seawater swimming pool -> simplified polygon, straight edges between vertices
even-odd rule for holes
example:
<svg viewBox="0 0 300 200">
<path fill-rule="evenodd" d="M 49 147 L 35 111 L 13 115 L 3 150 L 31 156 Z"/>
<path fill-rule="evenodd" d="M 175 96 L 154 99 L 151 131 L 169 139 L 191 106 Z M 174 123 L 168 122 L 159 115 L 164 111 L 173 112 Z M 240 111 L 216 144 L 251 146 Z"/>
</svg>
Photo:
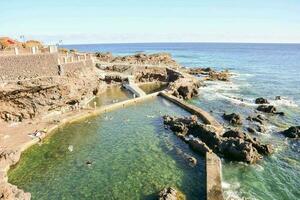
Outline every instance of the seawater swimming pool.
<svg viewBox="0 0 300 200">
<path fill-rule="evenodd" d="M 32 199 L 154 199 L 158 191 L 167 186 L 173 186 L 185 193 L 188 199 L 205 199 L 204 159 L 200 157 L 190 150 L 187 145 L 180 140 L 168 130 L 164 129 L 162 115 L 166 114 L 177 115 L 189 115 L 185 111 L 158 97 L 154 100 L 107 113 L 84 121 L 68 125 L 59 129 L 54 135 L 46 139 L 42 146 L 36 145 L 25 151 L 18 165 L 9 171 L 9 181 L 32 194 Z M 198 161 L 198 165 L 192 168 L 185 157 L 187 154 L 196 157 Z M 91 161 L 91 165 L 86 164 Z"/>
</svg>

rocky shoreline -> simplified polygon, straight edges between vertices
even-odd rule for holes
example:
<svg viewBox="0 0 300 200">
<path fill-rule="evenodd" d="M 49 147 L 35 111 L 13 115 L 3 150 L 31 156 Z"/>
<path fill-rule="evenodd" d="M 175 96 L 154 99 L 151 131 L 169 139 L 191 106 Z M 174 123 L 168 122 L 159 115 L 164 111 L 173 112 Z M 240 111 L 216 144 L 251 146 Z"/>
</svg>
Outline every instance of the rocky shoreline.
<svg viewBox="0 0 300 200">
<path fill-rule="evenodd" d="M 119 56 L 115 57 L 110 53 L 95 53 L 95 67 L 83 69 L 63 76 L 31 79 L 27 80 L 19 80 L 2 84 L 0 88 L 0 122 L 5 125 L 3 131 L 12 131 L 11 136 L 16 138 L 15 144 L 8 145 L 4 140 L 0 141 L 0 199 L 8 200 L 12 199 L 29 200 L 30 195 L 7 182 L 6 173 L 9 167 L 17 163 L 23 150 L 29 147 L 28 143 L 35 144 L 37 140 L 31 142 L 24 130 L 33 132 L 36 128 L 49 130 L 43 137 L 50 134 L 51 127 L 58 127 L 60 120 L 66 119 L 76 113 L 80 115 L 89 114 L 90 110 L 86 106 L 88 100 L 105 91 L 109 84 L 121 84 L 128 81 L 131 76 L 136 83 L 156 82 L 163 82 L 168 84 L 165 92 L 181 100 L 187 100 L 199 95 L 199 88 L 206 86 L 203 81 L 230 81 L 231 74 L 228 70 L 219 72 L 209 68 L 184 68 L 174 61 L 170 55 L 165 53 L 148 55 L 144 54 L 138 54 L 130 56 Z M 266 119 L 262 115 L 250 116 L 246 120 L 252 123 L 251 127 L 247 127 L 248 133 L 237 128 L 243 125 L 243 119 L 238 113 L 224 113 L 222 117 L 233 127 L 227 127 L 221 132 L 212 125 L 205 124 L 195 116 L 183 118 L 171 116 L 163 116 L 164 124 L 195 151 L 204 156 L 207 153 L 213 152 L 224 159 L 252 164 L 273 153 L 273 148 L 271 144 L 263 144 L 256 138 L 249 135 L 253 132 L 263 132 L 263 125 Z M 261 113 L 284 116 L 284 112 L 280 112 L 264 98 L 259 98 L 254 102 L 259 106 L 255 109 Z M 172 188 L 166 188 L 159 195 L 159 199 L 184 199 L 184 195 Z M 291 138 L 300 138 L 300 130 L 299 125 L 282 131 L 282 135 Z M 45 119 L 46 126 L 41 124 L 42 118 L 56 112 L 60 113 L 53 116 L 60 116 L 57 122 L 53 118 Z M 17 127 L 11 128 L 12 123 L 17 123 Z"/>
</svg>

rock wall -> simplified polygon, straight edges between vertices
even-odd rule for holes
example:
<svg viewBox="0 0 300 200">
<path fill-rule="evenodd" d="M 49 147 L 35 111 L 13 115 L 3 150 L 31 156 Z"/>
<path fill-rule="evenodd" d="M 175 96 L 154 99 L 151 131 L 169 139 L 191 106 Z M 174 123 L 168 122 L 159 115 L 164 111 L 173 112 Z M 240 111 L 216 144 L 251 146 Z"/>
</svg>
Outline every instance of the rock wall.
<svg viewBox="0 0 300 200">
<path fill-rule="evenodd" d="M 63 69 L 65 75 L 69 75 L 74 73 L 80 71 L 85 68 L 91 68 L 93 67 L 93 63 L 92 60 L 85 60 L 87 61 L 82 61 L 70 63 L 63 64 L 62 67 L 63 65 L 62 69 Z"/>
<path fill-rule="evenodd" d="M 18 80 L 37 77 L 42 76 L 54 76 L 58 75 L 58 54 L 37 54 L 35 55 L 22 55 L 0 56 L 0 81 L 13 80 Z"/>
</svg>

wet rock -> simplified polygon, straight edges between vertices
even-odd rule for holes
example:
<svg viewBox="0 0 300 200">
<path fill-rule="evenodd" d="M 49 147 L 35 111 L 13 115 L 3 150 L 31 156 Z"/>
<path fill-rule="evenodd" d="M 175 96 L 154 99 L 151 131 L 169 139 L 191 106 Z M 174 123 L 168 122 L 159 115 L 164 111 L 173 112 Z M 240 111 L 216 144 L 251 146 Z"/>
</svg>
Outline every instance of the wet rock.
<svg viewBox="0 0 300 200">
<path fill-rule="evenodd" d="M 157 199 L 162 200 L 184 200 L 186 199 L 184 195 L 179 191 L 178 192 L 175 188 L 169 187 L 168 188 L 164 188 L 163 190 L 159 192 L 159 198 Z"/>
<path fill-rule="evenodd" d="M 282 115 L 283 117 L 284 113 L 285 112 L 277 112 L 277 110 L 275 106 L 271 105 L 261 105 L 257 107 L 257 110 L 262 112 L 275 114 Z"/>
<path fill-rule="evenodd" d="M 245 133 L 238 131 L 234 130 L 230 130 L 226 132 L 223 134 L 223 137 L 228 138 L 232 137 L 233 138 L 237 138 L 246 139 L 247 137 Z"/>
<path fill-rule="evenodd" d="M 257 110 L 262 112 L 271 113 L 276 113 L 277 111 L 276 107 L 272 105 L 261 105 L 257 107 Z"/>
<path fill-rule="evenodd" d="M 269 104 L 268 100 L 262 97 L 258 98 L 255 100 L 256 105 L 257 104 Z"/>
<path fill-rule="evenodd" d="M 232 160 L 246 162 L 250 164 L 252 164 L 261 159 L 262 156 L 259 154 L 257 150 L 253 147 L 251 143 L 239 138 L 230 138 L 223 140 L 223 141 L 219 147 L 220 150 L 225 158 Z"/>
<path fill-rule="evenodd" d="M 205 154 L 208 153 L 212 152 L 212 150 L 203 142 L 197 138 L 195 139 L 193 139 L 189 140 L 189 144 L 191 148 L 195 151 L 199 153 L 203 156 L 207 155 Z"/>
<path fill-rule="evenodd" d="M 223 117 L 224 119 L 228 121 L 230 121 L 228 122 L 234 125 L 242 125 L 242 120 L 241 116 L 235 113 L 229 114 L 225 114 L 224 112 Z"/>
<path fill-rule="evenodd" d="M 281 96 L 277 96 L 276 95 L 275 100 L 281 100 L 282 99 Z"/>
<path fill-rule="evenodd" d="M 251 116 L 247 117 L 247 120 L 257 122 L 260 124 L 264 124 L 265 119 L 266 120 L 262 115 L 259 115 L 255 116 Z"/>
<path fill-rule="evenodd" d="M 218 80 L 219 81 L 226 81 L 226 82 L 230 80 L 230 78 L 231 74 L 226 70 L 224 71 L 219 72 L 213 71 L 209 72 L 208 74 L 208 78 L 206 80 L 214 81 Z"/>
<path fill-rule="evenodd" d="M 300 138 L 300 126 L 293 126 L 288 129 L 281 132 L 285 137 L 292 138 Z"/>
<path fill-rule="evenodd" d="M 192 149 L 197 152 L 201 155 L 205 155 L 206 152 L 213 152 L 229 160 L 242 161 L 242 162 L 253 163 L 262 158 L 262 155 L 269 155 L 272 151 L 272 146 L 267 144 L 261 144 L 256 138 L 252 138 L 247 134 L 243 132 L 236 130 L 229 130 L 222 135 L 217 134 L 216 130 L 213 126 L 205 125 L 201 123 L 193 118 L 179 118 L 167 116 L 164 116 L 165 124 L 166 122 L 172 130 L 172 126 L 177 127 L 177 123 L 184 127 L 184 138 L 190 138 L 187 142 Z"/>
<path fill-rule="evenodd" d="M 3 182 L 4 183 L 0 183 L 0 199 L 3 200 L 30 200 L 31 196 L 30 193 L 26 193 L 22 190 L 17 188 L 18 187 L 11 184 Z"/>
<path fill-rule="evenodd" d="M 250 127 L 247 127 L 247 130 L 248 132 L 253 134 L 256 133 L 256 130 Z"/>
<path fill-rule="evenodd" d="M 188 157 L 189 162 L 194 166 L 197 164 L 197 159 L 195 157 L 189 156 L 191 157 Z"/>
</svg>

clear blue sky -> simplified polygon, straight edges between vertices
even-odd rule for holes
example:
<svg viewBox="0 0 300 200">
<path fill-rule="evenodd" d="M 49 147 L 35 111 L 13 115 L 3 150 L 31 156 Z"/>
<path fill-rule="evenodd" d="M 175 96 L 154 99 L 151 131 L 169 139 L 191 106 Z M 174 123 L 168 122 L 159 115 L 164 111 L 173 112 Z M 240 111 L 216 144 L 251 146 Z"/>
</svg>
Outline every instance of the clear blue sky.
<svg viewBox="0 0 300 200">
<path fill-rule="evenodd" d="M 300 43 L 300 0 L 146 0 L 31 0 L 0 0 L 0 36 L 7 35 L 17 38 L 21 35 L 25 35 L 26 39 L 41 39 L 48 43 L 56 43 L 59 39 L 66 43 L 108 43 L 131 42 L 295 42 Z"/>
</svg>

